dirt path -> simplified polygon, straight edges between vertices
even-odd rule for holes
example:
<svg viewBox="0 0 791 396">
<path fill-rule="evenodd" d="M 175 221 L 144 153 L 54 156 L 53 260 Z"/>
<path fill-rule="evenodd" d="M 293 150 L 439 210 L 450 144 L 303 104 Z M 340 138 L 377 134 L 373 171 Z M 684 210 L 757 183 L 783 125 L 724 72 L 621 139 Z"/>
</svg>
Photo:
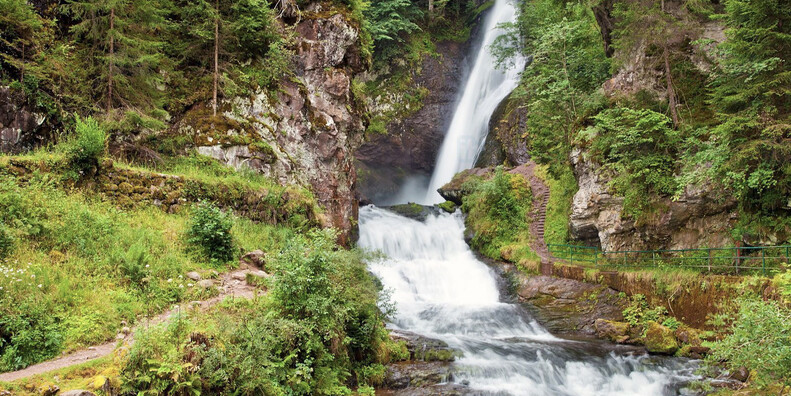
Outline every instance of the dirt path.
<svg viewBox="0 0 791 396">
<path fill-rule="evenodd" d="M 549 187 L 544 182 L 544 181 L 535 175 L 535 169 L 536 165 L 532 160 L 511 170 L 509 173 L 522 175 L 529 183 L 533 194 L 532 217 L 534 220 L 530 226 L 530 232 L 533 237 L 531 241 L 531 247 L 541 259 L 542 274 L 545 272 L 545 267 L 551 267 L 552 259 L 544 239 L 544 231 L 546 215 L 546 209 L 550 193 Z"/>
<path fill-rule="evenodd" d="M 220 275 L 218 288 L 220 292 L 218 296 L 202 301 L 194 301 L 178 305 L 159 315 L 140 322 L 127 334 L 120 333 L 116 340 L 102 344 L 75 351 L 58 358 L 30 366 L 24 369 L 0 374 L 0 381 L 8 382 L 83 363 L 109 355 L 115 348 L 121 340 L 130 345 L 134 342 L 134 330 L 165 322 L 177 315 L 183 310 L 192 307 L 204 310 L 222 301 L 227 297 L 248 299 L 254 297 L 257 293 L 263 295 L 263 291 L 258 290 L 246 283 L 246 274 L 256 270 L 242 269 Z"/>
</svg>

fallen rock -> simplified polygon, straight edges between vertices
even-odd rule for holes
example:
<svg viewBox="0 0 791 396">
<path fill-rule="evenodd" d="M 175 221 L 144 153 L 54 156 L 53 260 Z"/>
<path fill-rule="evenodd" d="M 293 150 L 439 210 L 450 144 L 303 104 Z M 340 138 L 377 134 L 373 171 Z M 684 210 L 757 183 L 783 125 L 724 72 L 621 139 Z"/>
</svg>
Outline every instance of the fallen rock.
<svg viewBox="0 0 791 396">
<path fill-rule="evenodd" d="M 597 336 L 615 342 L 622 343 L 629 339 L 629 335 L 628 335 L 630 326 L 628 323 L 602 319 L 596 319 L 594 325 Z"/>
<path fill-rule="evenodd" d="M 249 272 L 250 275 L 255 277 L 262 278 L 269 278 L 271 275 L 266 272 L 261 270 L 256 270 L 258 271 L 253 271 Z"/>
<path fill-rule="evenodd" d="M 214 282 L 213 281 L 209 279 L 204 279 L 206 280 L 201 280 L 198 282 L 198 286 L 204 289 L 208 289 L 213 287 L 214 286 Z"/>
<path fill-rule="evenodd" d="M 186 273 L 186 277 L 194 281 L 200 281 L 202 278 L 200 274 L 194 271 L 193 271 Z"/>
<path fill-rule="evenodd" d="M 247 272 L 245 271 L 236 271 L 238 272 L 233 272 L 231 275 L 231 279 L 239 281 L 245 281 Z"/>
<path fill-rule="evenodd" d="M 749 370 L 745 367 L 742 366 L 732 372 L 727 378 L 732 379 L 743 383 L 748 381 L 747 380 L 749 379 L 749 374 L 750 376 Z"/>
<path fill-rule="evenodd" d="M 679 346 L 672 329 L 654 322 L 650 322 L 647 326 L 645 333 L 644 342 L 646 349 L 651 353 L 671 355 L 679 349 Z"/>
<path fill-rule="evenodd" d="M 239 263 L 252 267 L 261 269 L 265 269 L 265 253 L 261 250 L 257 250 L 246 253 L 242 256 Z"/>
</svg>

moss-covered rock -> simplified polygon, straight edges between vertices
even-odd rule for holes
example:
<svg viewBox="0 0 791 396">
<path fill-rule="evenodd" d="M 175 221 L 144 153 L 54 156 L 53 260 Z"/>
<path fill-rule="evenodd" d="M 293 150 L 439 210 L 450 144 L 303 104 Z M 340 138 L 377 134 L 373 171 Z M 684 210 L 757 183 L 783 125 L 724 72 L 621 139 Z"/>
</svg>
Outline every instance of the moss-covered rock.
<svg viewBox="0 0 791 396">
<path fill-rule="evenodd" d="M 630 326 L 628 323 L 603 319 L 598 319 L 593 323 L 598 337 L 607 339 L 614 342 L 622 343 L 629 339 L 629 334 Z"/>
<path fill-rule="evenodd" d="M 446 201 L 436 205 L 437 206 L 441 209 L 448 213 L 454 213 L 456 210 L 457 206 L 454 202 L 450 201 Z"/>
<path fill-rule="evenodd" d="M 679 346 L 673 331 L 669 328 L 661 325 L 655 322 L 649 322 L 646 326 L 644 342 L 646 349 L 651 353 L 672 355 L 679 349 Z"/>
</svg>

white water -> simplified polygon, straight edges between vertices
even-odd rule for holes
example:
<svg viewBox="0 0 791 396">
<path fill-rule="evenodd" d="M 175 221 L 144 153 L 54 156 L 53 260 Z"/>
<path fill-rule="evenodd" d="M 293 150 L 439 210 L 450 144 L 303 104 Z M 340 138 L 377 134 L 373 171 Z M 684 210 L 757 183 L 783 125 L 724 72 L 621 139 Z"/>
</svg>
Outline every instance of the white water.
<svg viewBox="0 0 791 396">
<path fill-rule="evenodd" d="M 489 10 L 484 22 L 482 43 L 456 109 L 454 115 L 439 152 L 436 166 L 424 199 L 416 199 L 420 203 L 431 204 L 443 201 L 436 190 L 449 181 L 456 173 L 472 167 L 485 141 L 491 116 L 501 101 L 518 85 L 520 72 L 524 67 L 524 60 L 520 57 L 505 71 L 496 68 L 496 62 L 489 49 L 497 37 L 503 33 L 499 25 L 516 21 L 516 9 L 508 0 L 497 0 L 494 6 Z"/>
<path fill-rule="evenodd" d="M 536 395 L 669 395 L 678 393 L 679 384 L 695 378 L 679 361 L 664 359 L 659 362 L 642 354 L 634 355 L 632 350 L 620 350 L 602 344 L 562 340 L 549 333 L 518 305 L 502 302 L 495 275 L 490 268 L 476 258 L 463 239 L 464 224 L 460 213 L 428 216 L 425 222 L 414 221 L 373 205 L 360 209 L 360 247 L 381 252 L 387 257 L 370 263 L 370 269 L 392 293 L 391 300 L 396 304 L 397 312 L 390 326 L 447 342 L 449 346 L 462 352 L 463 356 L 454 363 L 453 382 L 468 384 L 471 394 Z"/>
<path fill-rule="evenodd" d="M 470 394 L 527 395 L 678 395 L 680 384 L 695 377 L 678 360 L 653 358 L 603 344 L 562 340 L 552 335 L 538 323 L 519 305 L 503 302 L 498 288 L 497 277 L 489 267 L 477 259 L 464 241 L 464 224 L 460 213 L 431 215 L 423 222 L 406 218 L 381 208 L 370 206 L 359 209 L 360 234 L 359 247 L 382 252 L 386 258 L 370 262 L 370 268 L 392 293 L 391 298 L 398 311 L 389 326 L 444 341 L 464 354 L 453 365 L 453 382 L 467 386 Z M 497 105 L 517 84 L 519 66 L 506 72 L 496 70 L 488 48 L 499 33 L 497 25 L 515 19 L 515 10 L 508 0 L 497 0 L 486 19 L 483 43 L 445 138 L 428 191 L 419 191 L 413 186 L 402 190 L 401 198 L 427 203 L 441 201 L 435 189 L 451 180 L 454 174 L 473 165 L 488 130 L 488 122 Z"/>
</svg>

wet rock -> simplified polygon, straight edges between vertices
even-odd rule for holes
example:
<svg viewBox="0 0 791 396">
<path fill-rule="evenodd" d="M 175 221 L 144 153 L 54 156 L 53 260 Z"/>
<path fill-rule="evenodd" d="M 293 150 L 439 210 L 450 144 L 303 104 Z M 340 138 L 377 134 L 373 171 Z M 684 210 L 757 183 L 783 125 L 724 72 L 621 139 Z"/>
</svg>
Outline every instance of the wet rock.
<svg viewBox="0 0 791 396">
<path fill-rule="evenodd" d="M 458 207 L 458 205 L 451 201 L 446 201 L 436 205 L 438 207 L 448 213 L 454 213 Z"/>
<path fill-rule="evenodd" d="M 648 352 L 652 353 L 670 355 L 676 352 L 680 348 L 675 337 L 673 330 L 667 327 L 654 322 L 648 323 L 645 331 L 644 344 Z"/>
<path fill-rule="evenodd" d="M 518 271 L 513 271 L 512 275 L 515 281 L 516 293 L 520 301 L 525 303 L 526 308 L 546 327 L 552 332 L 561 333 L 581 333 L 591 335 L 597 335 L 596 320 L 623 321 L 622 311 L 625 304 L 614 290 L 602 286 L 577 281 L 569 279 L 546 276 L 526 276 Z"/>
<path fill-rule="evenodd" d="M 688 344 L 692 346 L 701 346 L 701 340 L 699 336 L 699 331 L 693 328 L 685 326 L 681 326 L 675 331 L 675 335 L 678 341 L 683 344 Z"/>
<path fill-rule="evenodd" d="M 596 319 L 595 324 L 594 324 L 597 336 L 615 342 L 622 343 L 629 339 L 629 329 L 630 325 L 628 323 L 608 320 L 604 319 Z"/>
<path fill-rule="evenodd" d="M 430 206 L 425 206 L 413 203 L 409 203 L 407 204 L 394 205 L 385 207 L 383 208 L 405 217 L 420 221 L 424 221 L 430 215 L 439 213 L 436 207 Z"/>
<path fill-rule="evenodd" d="M 425 387 L 442 383 L 449 380 L 451 372 L 451 364 L 448 362 L 399 362 L 388 366 L 385 375 L 384 384 L 385 388 L 397 390 L 400 389 Z"/>
<path fill-rule="evenodd" d="M 418 334 L 401 330 L 391 332 L 391 338 L 397 341 L 405 341 L 408 350 L 410 354 L 410 360 L 427 361 L 443 361 L 447 362 L 454 361 L 457 356 L 461 356 L 461 353 L 451 348 L 443 341 L 426 337 Z"/>
<path fill-rule="evenodd" d="M 240 260 L 241 263 L 246 265 L 250 267 L 261 269 L 265 269 L 265 253 L 261 250 L 257 250 L 246 253 L 242 256 Z"/>
<path fill-rule="evenodd" d="M 39 394 L 42 396 L 53 396 L 57 394 L 60 390 L 60 389 L 57 385 L 51 384 L 45 384 L 47 385 L 42 385 L 39 389 Z"/>
</svg>

